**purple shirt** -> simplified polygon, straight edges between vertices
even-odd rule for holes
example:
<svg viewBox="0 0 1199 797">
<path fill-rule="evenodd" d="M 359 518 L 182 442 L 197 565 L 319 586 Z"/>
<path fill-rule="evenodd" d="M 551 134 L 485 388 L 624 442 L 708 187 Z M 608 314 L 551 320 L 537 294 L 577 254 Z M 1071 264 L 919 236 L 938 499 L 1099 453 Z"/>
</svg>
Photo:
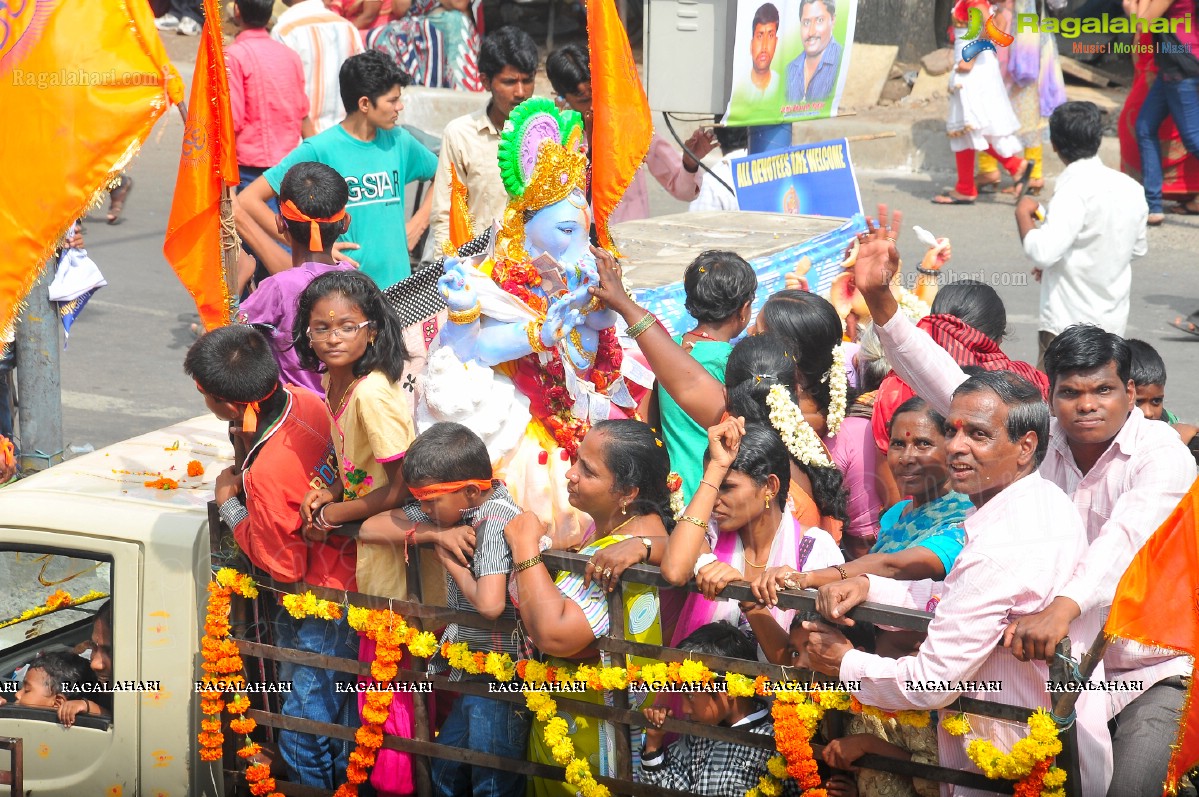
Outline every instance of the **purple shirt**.
<svg viewBox="0 0 1199 797">
<path fill-rule="evenodd" d="M 296 316 L 299 297 L 306 287 L 317 277 L 328 272 L 353 270 L 352 266 L 342 263 L 334 265 L 306 262 L 298 266 L 271 276 L 263 280 L 245 301 L 241 303 L 239 317 L 244 323 L 263 323 L 273 325 L 276 331 L 270 335 L 284 382 L 308 388 L 321 397 L 325 395 L 319 374 L 302 369 L 292 343 L 293 330 L 297 322 Z"/>
</svg>

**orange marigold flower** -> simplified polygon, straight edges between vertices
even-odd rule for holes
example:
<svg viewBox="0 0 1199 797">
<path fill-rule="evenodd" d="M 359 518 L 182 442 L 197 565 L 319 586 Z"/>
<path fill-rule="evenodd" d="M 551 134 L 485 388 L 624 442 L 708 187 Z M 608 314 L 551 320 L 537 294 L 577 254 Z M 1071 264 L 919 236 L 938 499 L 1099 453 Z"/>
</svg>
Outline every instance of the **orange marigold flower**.
<svg viewBox="0 0 1199 797">
<path fill-rule="evenodd" d="M 254 731 L 256 727 L 256 720 L 246 717 L 236 717 L 230 721 L 229 726 L 231 731 L 239 735 L 247 735 Z"/>
<path fill-rule="evenodd" d="M 198 460 L 192 460 L 187 463 L 187 476 L 192 477 L 203 475 L 205 471 L 204 466 Z"/>
<path fill-rule="evenodd" d="M 65 591 L 60 589 L 51 594 L 46 600 L 45 605 L 49 610 L 54 610 L 64 606 L 69 606 L 73 604 L 73 599 L 70 594 Z"/>
<path fill-rule="evenodd" d="M 178 481 L 160 475 L 160 477 L 154 480 L 144 482 L 144 486 L 148 488 L 164 490 L 173 490 L 178 488 Z"/>
<path fill-rule="evenodd" d="M 250 743 L 238 749 L 236 754 L 243 759 L 249 759 L 261 752 L 261 745 L 257 743 Z"/>
</svg>

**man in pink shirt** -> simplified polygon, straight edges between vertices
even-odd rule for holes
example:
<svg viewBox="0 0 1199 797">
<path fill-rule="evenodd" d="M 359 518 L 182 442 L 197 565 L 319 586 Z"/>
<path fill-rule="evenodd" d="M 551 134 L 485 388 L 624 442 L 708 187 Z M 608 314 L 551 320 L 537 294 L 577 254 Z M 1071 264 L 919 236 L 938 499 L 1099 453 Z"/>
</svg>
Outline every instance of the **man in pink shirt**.
<svg viewBox="0 0 1199 797">
<path fill-rule="evenodd" d="M 272 13 L 273 0 L 237 0 L 235 7 L 236 15 L 244 29 L 226 50 L 229 89 L 240 181 L 238 188 L 240 192 L 294 149 L 301 139 L 316 134 L 310 117 L 302 63 L 298 55 L 284 44 L 272 40 L 266 29 Z M 253 282 L 257 283 L 270 274 L 256 254 L 256 267 Z M 277 213 L 277 204 L 271 207 Z"/>
<path fill-rule="evenodd" d="M 1051 660 L 1057 642 L 1069 633 L 1076 619 L 1097 610 L 1105 617 L 1119 580 L 1135 554 L 1172 511 L 1197 477 L 1194 459 L 1173 430 L 1145 418 L 1135 404 L 1135 384 L 1130 380 L 1131 353 L 1123 338 L 1089 325 L 1074 325 L 1053 341 L 1045 356 L 1053 415 L 1046 454 L 1039 473 L 1069 495 L 1085 527 L 1089 547 L 1083 560 L 1047 606 L 1006 630 L 1003 641 L 1021 661 Z M 1107 677 L 1125 684 L 1123 690 L 1106 693 L 1109 717 L 1116 721 L 1113 743 L 1116 765 L 1109 796 L 1159 793 L 1178 728 L 1191 666 L 1186 657 L 1119 639 L 1108 646 L 1104 659 Z M 947 353 L 898 314 L 889 292 L 863 292 L 888 358 L 896 373 L 939 412 L 948 407 L 951 394 L 967 377 Z M 864 245 L 854 270 L 859 290 L 894 273 L 899 253 L 885 239 Z M 897 236 L 899 213 L 886 236 Z M 880 207 L 880 223 L 885 224 L 885 208 Z"/>
</svg>

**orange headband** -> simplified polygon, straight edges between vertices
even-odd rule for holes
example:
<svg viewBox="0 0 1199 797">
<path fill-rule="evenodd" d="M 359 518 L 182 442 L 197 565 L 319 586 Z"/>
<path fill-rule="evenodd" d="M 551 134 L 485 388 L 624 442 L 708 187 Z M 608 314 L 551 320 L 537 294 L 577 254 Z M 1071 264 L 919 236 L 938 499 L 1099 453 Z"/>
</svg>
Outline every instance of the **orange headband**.
<svg viewBox="0 0 1199 797">
<path fill-rule="evenodd" d="M 261 403 L 266 401 L 274 395 L 279 385 L 277 381 L 265 397 L 258 400 L 246 403 L 246 407 L 243 414 L 242 425 L 243 432 L 251 434 L 257 432 L 257 422 Z M 225 401 L 229 403 L 243 403 L 241 402 L 233 402 L 209 393 L 207 394 L 220 401 Z M 207 393 L 197 381 L 197 387 L 203 392 Z"/>
<path fill-rule="evenodd" d="M 339 221 L 345 217 L 346 213 L 344 208 L 333 215 L 325 218 L 314 218 L 307 215 L 298 208 L 292 200 L 287 200 L 280 206 L 280 213 L 286 219 L 293 221 L 310 222 L 310 233 L 309 250 L 314 251 L 323 251 L 324 249 L 318 224 Z"/>
<path fill-rule="evenodd" d="M 410 487 L 410 492 L 419 502 L 456 492 L 470 486 L 476 486 L 481 492 L 492 488 L 492 480 L 475 480 L 464 480 L 434 484 L 423 487 Z"/>
</svg>

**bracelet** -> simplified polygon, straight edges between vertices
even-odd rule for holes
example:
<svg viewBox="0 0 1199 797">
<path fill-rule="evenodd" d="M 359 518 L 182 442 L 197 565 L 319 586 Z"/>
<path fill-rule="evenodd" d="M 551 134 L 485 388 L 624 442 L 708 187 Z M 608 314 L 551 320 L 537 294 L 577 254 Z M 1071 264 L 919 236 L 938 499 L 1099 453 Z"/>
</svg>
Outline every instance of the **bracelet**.
<svg viewBox="0 0 1199 797">
<path fill-rule="evenodd" d="M 448 317 L 451 322 L 462 325 L 469 324 L 479 319 L 481 312 L 481 303 L 477 302 L 473 307 L 463 311 L 449 310 Z"/>
<path fill-rule="evenodd" d="M 513 570 L 514 573 L 518 573 L 542 563 L 542 556 L 540 553 L 529 559 L 516 564 Z"/>
<path fill-rule="evenodd" d="M 231 529 L 233 529 L 248 517 L 248 511 L 238 496 L 233 496 L 220 505 L 218 509 L 218 513 L 222 521 L 227 526 Z"/>
<path fill-rule="evenodd" d="M 693 516 L 683 515 L 678 518 L 678 522 L 685 522 L 696 526 L 706 532 L 708 531 L 709 525 L 700 519 Z"/>
<path fill-rule="evenodd" d="M 718 561 L 718 557 L 712 553 L 706 553 L 699 556 L 693 569 L 693 575 L 697 576 L 701 570 L 709 564 Z"/>
<path fill-rule="evenodd" d="M 836 569 L 840 576 L 841 580 L 847 580 L 849 577 L 845 569 L 842 565 L 833 565 L 834 569 Z"/>
<path fill-rule="evenodd" d="M 590 365 L 594 365 L 596 358 L 596 353 L 587 351 L 582 342 L 581 334 L 577 328 L 573 328 L 569 335 L 569 340 L 581 357 Z"/>
<path fill-rule="evenodd" d="M 928 269 L 921 267 L 917 267 L 917 272 L 923 275 L 937 277 L 940 273 L 940 269 Z"/>
<path fill-rule="evenodd" d="M 705 480 L 701 479 L 700 484 L 710 487 L 718 492 L 720 488 L 716 485 L 712 483 Z"/>
<path fill-rule="evenodd" d="M 631 339 L 635 339 L 642 334 L 657 322 L 657 318 L 653 313 L 647 312 L 646 315 L 633 325 L 629 327 L 626 332 L 626 336 Z"/>
<path fill-rule="evenodd" d="M 802 574 L 799 572 L 793 572 L 786 575 L 781 582 L 784 588 L 792 590 L 798 589 L 800 586 L 800 578 Z"/>
<path fill-rule="evenodd" d="M 528 321 L 526 332 L 528 337 L 528 341 L 534 353 L 544 353 L 550 351 L 549 347 L 544 346 L 541 340 L 541 333 L 543 326 L 543 321 Z"/>
<path fill-rule="evenodd" d="M 323 511 L 330 504 L 324 504 L 313 514 L 313 524 L 322 530 L 329 531 L 342 527 L 342 524 L 333 524 L 325 520 L 323 516 Z"/>
</svg>

